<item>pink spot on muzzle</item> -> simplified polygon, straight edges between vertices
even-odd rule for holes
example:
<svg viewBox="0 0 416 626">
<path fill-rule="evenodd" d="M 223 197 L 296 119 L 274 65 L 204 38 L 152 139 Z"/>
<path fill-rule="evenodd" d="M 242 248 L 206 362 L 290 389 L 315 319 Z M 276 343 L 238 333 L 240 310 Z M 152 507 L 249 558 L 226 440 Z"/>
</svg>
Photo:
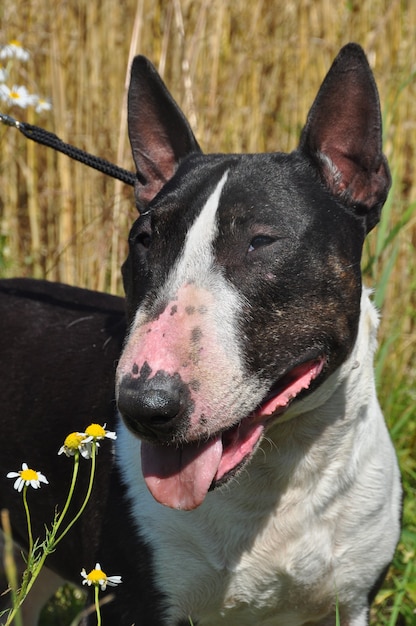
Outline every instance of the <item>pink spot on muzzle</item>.
<svg viewBox="0 0 416 626">
<path fill-rule="evenodd" d="M 118 368 L 119 374 L 123 375 L 129 372 L 134 376 L 139 372 L 146 362 L 153 373 L 162 370 L 169 375 L 178 374 L 184 379 L 190 379 L 187 371 L 191 365 L 198 365 L 204 351 L 203 339 L 207 332 L 204 328 L 207 309 L 206 303 L 197 307 L 193 302 L 197 299 L 201 299 L 201 291 L 190 285 L 181 288 L 175 301 L 169 302 L 161 314 L 155 319 L 138 326 L 132 333 L 123 354 Z M 208 293 L 203 290 L 202 294 L 206 297 Z"/>
</svg>

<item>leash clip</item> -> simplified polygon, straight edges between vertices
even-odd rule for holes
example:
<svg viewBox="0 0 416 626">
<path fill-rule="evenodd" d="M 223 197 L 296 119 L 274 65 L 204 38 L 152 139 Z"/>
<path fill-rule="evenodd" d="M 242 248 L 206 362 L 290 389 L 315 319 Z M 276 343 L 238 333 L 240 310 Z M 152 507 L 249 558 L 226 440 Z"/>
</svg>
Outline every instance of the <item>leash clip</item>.
<svg viewBox="0 0 416 626">
<path fill-rule="evenodd" d="M 19 121 L 8 115 L 1 113 L 0 114 L 0 121 L 4 124 L 8 126 L 14 127 L 18 129 L 20 129 L 21 125 Z"/>
</svg>

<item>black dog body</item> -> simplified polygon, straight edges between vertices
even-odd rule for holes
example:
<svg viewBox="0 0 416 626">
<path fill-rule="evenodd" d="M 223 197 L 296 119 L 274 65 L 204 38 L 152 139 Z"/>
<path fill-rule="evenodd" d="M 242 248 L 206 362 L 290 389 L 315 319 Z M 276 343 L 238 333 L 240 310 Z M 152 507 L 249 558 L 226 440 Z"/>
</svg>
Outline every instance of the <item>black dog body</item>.
<svg viewBox="0 0 416 626">
<path fill-rule="evenodd" d="M 389 170 L 381 149 L 381 119 L 376 86 L 363 52 L 353 44 L 341 51 L 323 84 L 308 117 L 298 150 L 291 154 L 239 155 L 203 155 L 184 117 L 148 60 L 138 56 L 133 63 L 129 99 L 129 135 L 138 172 L 136 195 L 140 216 L 129 235 L 130 254 L 123 268 L 129 329 L 116 374 L 116 395 L 120 416 L 117 423 L 116 466 L 110 471 L 105 510 L 99 508 L 100 486 L 96 487 L 91 509 L 101 512 L 100 538 L 91 553 L 110 574 L 122 574 L 123 581 L 107 611 L 107 623 L 178 626 L 190 618 L 201 626 L 231 625 L 333 626 L 337 604 L 342 626 L 366 626 L 370 599 L 398 541 L 401 489 L 396 459 L 376 397 L 373 370 L 377 316 L 361 283 L 360 262 L 364 238 L 377 222 L 390 184 Z M 65 576 L 57 554 L 52 567 Z M 79 429 L 73 414 L 69 431 Z M 104 406 L 103 418 L 113 424 Z M 71 386 L 78 381 L 71 369 Z"/>
</svg>

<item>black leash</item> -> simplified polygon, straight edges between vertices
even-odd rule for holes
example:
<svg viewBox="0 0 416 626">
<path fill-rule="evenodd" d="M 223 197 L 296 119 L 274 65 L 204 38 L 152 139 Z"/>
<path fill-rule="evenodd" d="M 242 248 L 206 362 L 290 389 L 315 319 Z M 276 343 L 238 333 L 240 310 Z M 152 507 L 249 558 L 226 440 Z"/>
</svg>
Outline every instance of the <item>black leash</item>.
<svg viewBox="0 0 416 626">
<path fill-rule="evenodd" d="M 6 125 L 17 128 L 24 136 L 36 142 L 52 148 L 74 159 L 109 176 L 117 179 L 133 187 L 136 180 L 136 175 L 129 171 L 119 167 L 102 158 L 90 154 L 63 141 L 54 134 L 39 127 L 27 123 L 23 123 L 16 120 L 11 116 L 0 113 L 0 121 Z"/>
</svg>

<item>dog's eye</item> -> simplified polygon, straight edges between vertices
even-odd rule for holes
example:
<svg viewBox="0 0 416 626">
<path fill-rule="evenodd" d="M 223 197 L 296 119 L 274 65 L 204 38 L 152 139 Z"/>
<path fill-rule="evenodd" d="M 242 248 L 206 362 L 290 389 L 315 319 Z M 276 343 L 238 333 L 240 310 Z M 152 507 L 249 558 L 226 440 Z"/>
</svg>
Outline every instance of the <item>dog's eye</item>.
<svg viewBox="0 0 416 626">
<path fill-rule="evenodd" d="M 274 243 L 275 239 L 272 237 L 265 235 L 261 235 L 254 237 L 251 241 L 248 250 L 248 252 L 252 252 L 262 247 L 264 247 Z"/>
<path fill-rule="evenodd" d="M 147 250 L 150 246 L 152 239 L 151 229 L 150 225 L 150 221 L 142 216 L 137 220 L 132 229 L 130 233 L 129 240 L 130 246 Z"/>
<path fill-rule="evenodd" d="M 152 238 L 151 234 L 147 232 L 141 232 L 136 235 L 134 239 L 134 243 L 135 245 L 139 245 L 146 249 L 148 249 L 150 246 Z"/>
</svg>

